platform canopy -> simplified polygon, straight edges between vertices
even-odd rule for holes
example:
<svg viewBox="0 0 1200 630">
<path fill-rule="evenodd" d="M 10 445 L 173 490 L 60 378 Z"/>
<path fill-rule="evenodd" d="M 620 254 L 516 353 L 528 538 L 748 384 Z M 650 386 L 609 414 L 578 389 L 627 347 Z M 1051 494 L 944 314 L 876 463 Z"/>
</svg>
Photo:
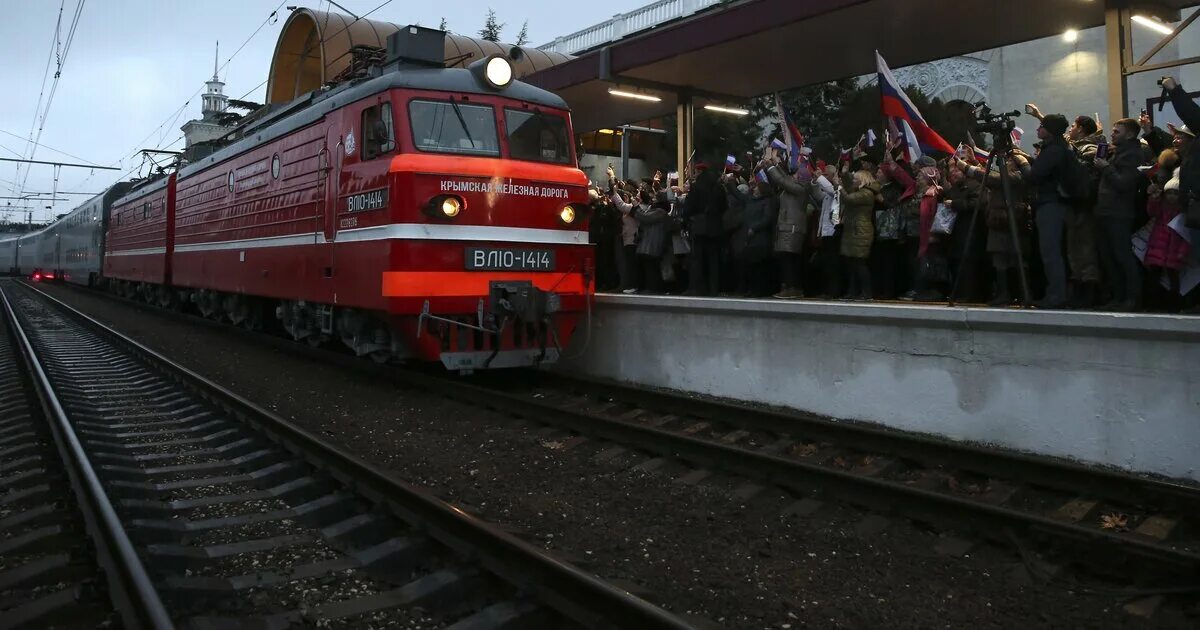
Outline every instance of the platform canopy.
<svg viewBox="0 0 1200 630">
<path fill-rule="evenodd" d="M 400 29 L 402 25 L 304 8 L 294 9 L 281 31 L 271 63 L 267 91 L 267 104 L 287 102 L 317 88 L 335 77 L 350 65 L 352 47 L 363 46 L 386 49 L 388 36 Z M 509 54 L 514 45 L 494 42 L 448 33 L 445 42 L 446 61 L 465 65 L 492 54 Z M 571 59 L 568 55 L 521 46 L 522 57 L 515 61 L 516 78 L 520 78 Z"/>
<path fill-rule="evenodd" d="M 571 105 L 577 132 L 642 121 L 675 112 L 683 94 L 696 104 L 733 104 L 776 91 L 875 72 L 875 49 L 895 68 L 1062 34 L 1065 30 L 1097 27 L 1134 9 L 1160 16 L 1196 4 L 1196 0 L 1160 0 L 1156 2 L 1128 2 L 1117 0 L 744 0 L 733 2 L 582 55 L 526 77 L 526 81 L 558 93 Z M 659 102 L 616 97 L 607 92 L 611 87 L 661 97 Z"/>
</svg>

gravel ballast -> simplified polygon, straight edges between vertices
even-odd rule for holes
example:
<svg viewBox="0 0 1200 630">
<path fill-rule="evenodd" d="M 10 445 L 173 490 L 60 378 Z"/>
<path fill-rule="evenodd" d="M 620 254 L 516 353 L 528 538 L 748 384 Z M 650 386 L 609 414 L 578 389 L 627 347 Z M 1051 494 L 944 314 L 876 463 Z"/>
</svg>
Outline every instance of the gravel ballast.
<svg viewBox="0 0 1200 630">
<path fill-rule="evenodd" d="M 1128 599 L 1071 588 L 1067 580 L 1044 582 L 1030 574 L 1014 553 L 978 544 L 962 555 L 948 555 L 946 536 L 901 519 L 885 518 L 827 502 L 813 512 L 769 488 L 756 493 L 743 480 L 716 474 L 702 479 L 680 463 L 644 466 L 649 457 L 593 440 L 565 441 L 564 435 L 495 413 L 407 389 L 254 341 L 239 333 L 178 320 L 74 289 L 50 286 L 50 294 L 366 460 L 489 521 L 512 527 L 518 534 L 673 611 L 737 628 L 863 627 L 1193 627 L 1177 606 L 1167 606 L 1148 619 L 1124 611 Z"/>
</svg>

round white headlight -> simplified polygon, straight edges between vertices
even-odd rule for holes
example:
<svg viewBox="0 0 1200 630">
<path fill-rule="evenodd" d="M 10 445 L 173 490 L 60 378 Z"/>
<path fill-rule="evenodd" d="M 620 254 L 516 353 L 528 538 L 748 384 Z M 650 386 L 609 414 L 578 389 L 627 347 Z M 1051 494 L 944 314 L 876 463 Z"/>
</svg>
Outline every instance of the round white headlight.
<svg viewBox="0 0 1200 630">
<path fill-rule="evenodd" d="M 484 70 L 485 77 L 492 87 L 499 88 L 507 87 L 512 82 L 513 76 L 513 68 L 510 61 L 504 57 L 500 56 L 494 56 L 487 61 Z"/>
<path fill-rule="evenodd" d="M 573 207 L 567 206 L 561 210 L 560 215 L 561 220 L 565 223 L 568 224 L 572 223 L 576 217 L 576 213 Z"/>
<path fill-rule="evenodd" d="M 442 200 L 441 207 L 441 211 L 446 217 L 453 218 L 461 211 L 461 203 L 456 197 L 447 197 Z"/>
</svg>

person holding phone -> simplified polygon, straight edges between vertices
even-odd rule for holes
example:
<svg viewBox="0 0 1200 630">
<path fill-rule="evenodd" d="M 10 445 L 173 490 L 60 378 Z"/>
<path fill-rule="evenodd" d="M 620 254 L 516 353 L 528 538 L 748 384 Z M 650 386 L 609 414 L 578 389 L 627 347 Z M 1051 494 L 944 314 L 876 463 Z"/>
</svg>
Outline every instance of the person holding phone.
<svg viewBox="0 0 1200 630">
<path fill-rule="evenodd" d="M 1124 118 L 1114 123 L 1111 133 L 1112 154 L 1104 156 L 1098 151 L 1092 162 L 1100 175 L 1095 211 L 1100 259 L 1110 283 L 1113 300 L 1103 309 L 1122 312 L 1134 311 L 1140 307 L 1142 282 L 1139 262 L 1134 255 L 1130 246 L 1136 209 L 1138 186 L 1142 176 L 1138 168 L 1142 163 L 1142 152 L 1138 138 L 1140 127 L 1136 119 Z"/>
<path fill-rule="evenodd" d="M 1098 306 L 1101 293 L 1101 277 L 1094 211 L 1095 199 L 1089 199 L 1072 203 L 1067 215 L 1065 227 L 1068 265 L 1070 269 L 1069 306 L 1078 309 L 1085 309 Z M 1068 141 L 1083 162 L 1089 166 L 1102 150 L 1106 156 L 1110 145 L 1103 130 L 1099 128 L 1094 117 L 1082 114 L 1075 117 L 1067 132 Z M 1092 178 L 1099 178 L 1093 167 Z"/>
</svg>

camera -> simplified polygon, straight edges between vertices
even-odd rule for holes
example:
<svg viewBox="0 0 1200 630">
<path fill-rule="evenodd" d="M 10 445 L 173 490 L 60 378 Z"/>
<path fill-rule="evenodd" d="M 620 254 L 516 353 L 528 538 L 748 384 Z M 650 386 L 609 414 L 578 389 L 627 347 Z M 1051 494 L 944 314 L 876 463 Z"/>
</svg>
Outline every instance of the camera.
<svg viewBox="0 0 1200 630">
<path fill-rule="evenodd" d="M 1016 127 L 1015 119 L 1021 115 L 1017 110 L 1001 113 L 993 113 L 985 102 L 978 102 L 974 110 L 976 130 L 982 133 L 1008 136 Z"/>
</svg>

